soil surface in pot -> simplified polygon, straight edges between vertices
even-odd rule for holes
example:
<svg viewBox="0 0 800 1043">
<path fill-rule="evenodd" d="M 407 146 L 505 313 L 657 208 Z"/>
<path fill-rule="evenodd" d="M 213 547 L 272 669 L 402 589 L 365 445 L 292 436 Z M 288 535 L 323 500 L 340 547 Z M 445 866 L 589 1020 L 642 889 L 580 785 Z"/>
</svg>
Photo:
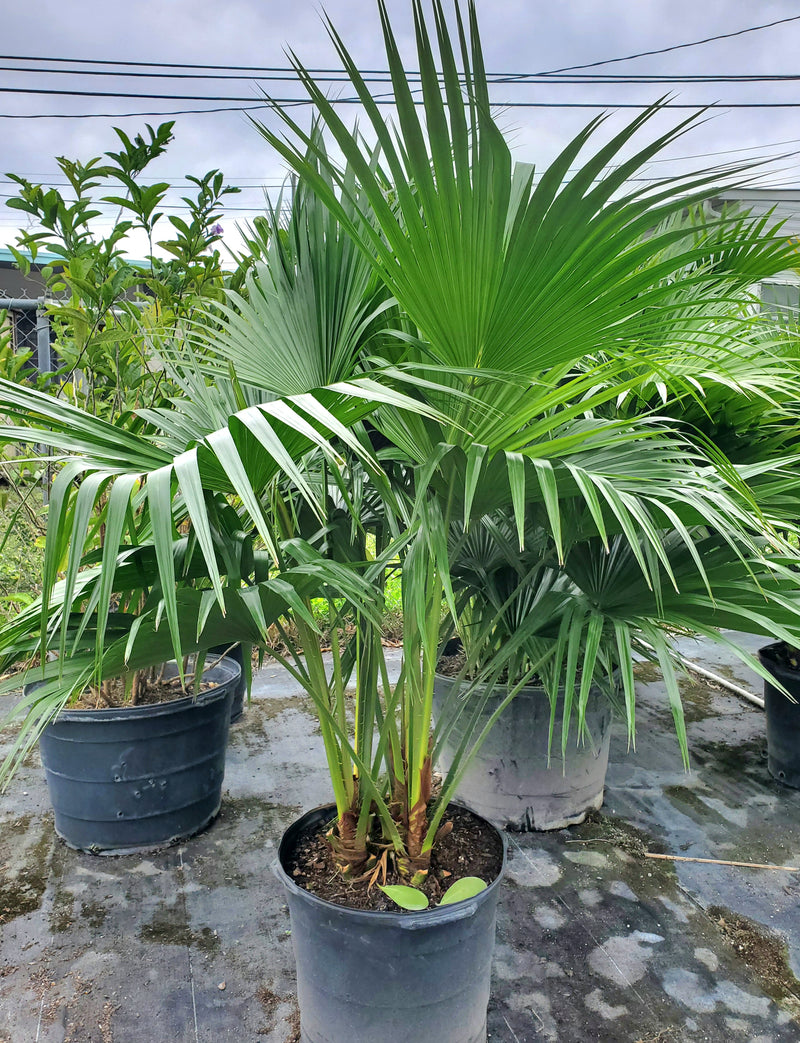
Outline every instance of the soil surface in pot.
<svg viewBox="0 0 800 1043">
<path fill-rule="evenodd" d="M 185 688 L 181 684 L 179 675 L 173 678 L 161 678 L 157 675 L 153 680 L 144 676 L 138 686 L 135 699 L 131 699 L 131 692 L 126 690 L 123 678 L 112 678 L 98 688 L 92 687 L 86 689 L 69 709 L 88 710 L 124 707 L 134 705 L 152 705 L 174 701 L 192 696 L 194 692 L 194 684 L 189 680 Z M 217 687 L 215 682 L 201 681 L 200 692 L 204 692 Z"/>
<path fill-rule="evenodd" d="M 445 654 L 440 657 L 437 663 L 436 671 L 440 676 L 455 678 L 462 674 L 466 663 L 466 657 L 463 651 L 458 650 L 451 654 Z M 526 686 L 535 687 L 542 687 L 542 680 L 538 675 L 534 675 L 526 682 Z M 508 683 L 508 672 L 504 669 L 495 681 L 496 685 L 503 685 Z M 465 680 L 469 681 L 474 679 L 474 671 L 470 670 L 466 673 Z"/>
<path fill-rule="evenodd" d="M 773 662 L 782 666 L 786 669 L 800 672 L 800 650 L 781 642 L 768 646 L 761 650 L 761 654 L 766 658 Z"/>
<path fill-rule="evenodd" d="M 431 860 L 431 868 L 426 881 L 419 889 L 426 894 L 432 907 L 437 905 L 445 891 L 462 877 L 475 876 L 490 884 L 501 871 L 503 853 L 501 840 L 493 827 L 465 808 L 450 806 L 442 824 L 452 822 L 452 829 L 435 844 Z M 348 880 L 336 869 L 331 849 L 325 838 L 324 831 L 316 827 L 301 833 L 294 848 L 286 857 L 284 869 L 297 884 L 320 898 L 348 908 L 388 912 L 402 911 L 376 884 L 407 884 L 408 880 L 401 877 L 389 862 L 385 882 L 381 873 L 371 887 L 370 879 Z"/>
</svg>

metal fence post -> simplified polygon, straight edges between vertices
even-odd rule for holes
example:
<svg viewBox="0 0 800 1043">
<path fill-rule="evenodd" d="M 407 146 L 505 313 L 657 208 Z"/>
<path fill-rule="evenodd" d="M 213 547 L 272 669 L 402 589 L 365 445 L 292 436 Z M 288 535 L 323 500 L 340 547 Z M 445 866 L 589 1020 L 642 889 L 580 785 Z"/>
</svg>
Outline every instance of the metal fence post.
<svg viewBox="0 0 800 1043">
<path fill-rule="evenodd" d="M 40 373 L 47 373 L 51 371 L 52 366 L 50 340 L 50 327 L 49 316 L 44 308 L 38 307 L 36 314 L 37 358 L 37 367 Z"/>
</svg>

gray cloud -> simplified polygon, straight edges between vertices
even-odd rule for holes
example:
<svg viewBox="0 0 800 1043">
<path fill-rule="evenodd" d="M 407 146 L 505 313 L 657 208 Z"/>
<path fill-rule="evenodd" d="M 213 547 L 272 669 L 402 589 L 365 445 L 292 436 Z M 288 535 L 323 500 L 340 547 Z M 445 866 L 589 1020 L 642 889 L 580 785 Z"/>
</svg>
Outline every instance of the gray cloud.
<svg viewBox="0 0 800 1043">
<path fill-rule="evenodd" d="M 339 65 L 315 3 L 236 0 L 223 6 L 215 0 L 142 0 L 134 6 L 91 0 L 70 4 L 48 0 L 39 4 L 20 5 L 4 26 L 2 51 L 9 54 L 266 66 L 285 66 L 284 46 L 290 45 L 310 67 Z M 489 71 L 531 71 L 590 62 L 716 34 L 797 14 L 795 0 L 772 0 L 754 5 L 748 0 L 645 0 L 571 0 L 546 4 L 532 0 L 479 0 L 478 12 Z M 153 172 L 169 179 L 219 166 L 233 183 L 276 182 L 282 166 L 240 113 L 176 117 L 175 142 Z M 800 34 L 800 22 L 731 39 L 605 68 L 615 73 L 792 73 Z M 84 159 L 114 147 L 114 122 L 134 133 L 146 120 L 145 119 L 0 120 L 3 138 L 2 169 L 47 178 L 56 175 L 54 156 L 63 154 Z M 741 110 L 720 113 L 671 149 L 676 156 L 762 146 L 799 137 L 796 109 Z M 500 111 L 500 122 L 512 138 L 518 158 L 544 163 L 594 114 L 589 110 L 515 109 Z M 26 83 L 29 87 L 67 85 L 86 90 L 101 88 L 159 93 L 258 94 L 251 81 L 135 80 L 0 73 L 0 85 Z M 330 0 L 324 5 L 361 68 L 384 66 L 376 5 L 370 0 Z M 495 100 L 649 102 L 666 89 L 652 86 L 597 85 L 494 88 Z M 168 102 L 2 95 L 0 113 L 138 111 L 172 107 Z M 675 87 L 677 102 L 800 100 L 797 85 L 725 85 Z M 413 38 L 408 0 L 388 0 L 405 59 L 413 65 Z M 0 239 L 13 238 L 14 213 L 0 212 Z M 260 207 L 260 193 L 250 189 L 234 200 L 236 206 Z M 772 178 L 789 181 L 797 174 L 794 157 Z M 634 115 L 630 111 L 609 117 L 606 134 Z M 301 93 L 295 84 L 272 84 L 275 92 L 285 96 Z M 659 117 L 653 128 L 665 128 L 684 114 L 677 112 Z M 230 212 L 226 226 L 241 214 Z"/>
</svg>

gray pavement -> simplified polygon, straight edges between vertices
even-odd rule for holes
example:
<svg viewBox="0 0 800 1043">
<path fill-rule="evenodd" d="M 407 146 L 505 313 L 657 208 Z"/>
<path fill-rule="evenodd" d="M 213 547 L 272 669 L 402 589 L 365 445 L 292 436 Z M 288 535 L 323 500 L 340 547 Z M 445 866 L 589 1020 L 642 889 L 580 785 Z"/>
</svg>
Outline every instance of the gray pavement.
<svg viewBox="0 0 800 1043">
<path fill-rule="evenodd" d="M 655 672 L 640 665 L 636 751 L 627 751 L 624 730 L 615 732 L 604 808 L 586 824 L 553 833 L 510 836 L 508 872 L 500 901 L 489 1026 L 491 1042 L 574 1041 L 798 1043 L 800 1031 L 800 873 L 648 859 L 646 852 L 800 867 L 800 792 L 781 787 L 767 774 L 763 714 L 756 708 L 706 682 L 688 678 L 684 687 L 693 768 L 684 773 L 663 688 Z M 222 812 L 209 830 L 183 845 L 143 856 L 102 858 L 73 852 L 55 837 L 38 756 L 32 756 L 0 802 L 0 1043 L 289 1043 L 298 1039 L 289 916 L 271 866 L 282 831 L 300 811 L 328 800 L 320 738 L 312 716 L 274 663 L 257 676 L 253 701 L 231 732 Z M 747 687 L 756 684 L 741 666 L 695 644 L 686 653 Z"/>
</svg>

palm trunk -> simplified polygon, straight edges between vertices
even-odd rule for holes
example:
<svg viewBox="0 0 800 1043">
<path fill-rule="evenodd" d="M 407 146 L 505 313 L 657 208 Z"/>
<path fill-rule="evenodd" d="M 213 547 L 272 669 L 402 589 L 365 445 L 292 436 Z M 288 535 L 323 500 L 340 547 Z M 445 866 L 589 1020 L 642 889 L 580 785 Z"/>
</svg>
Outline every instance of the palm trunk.
<svg viewBox="0 0 800 1043">
<path fill-rule="evenodd" d="M 406 825 L 406 855 L 398 858 L 398 867 L 401 873 L 410 877 L 418 884 L 429 872 L 431 852 L 430 848 L 423 850 L 424 841 L 428 830 L 428 805 L 431 799 L 432 783 L 432 769 L 430 756 L 424 761 L 421 771 L 421 786 L 419 798 L 413 806 L 408 809 Z"/>
<path fill-rule="evenodd" d="M 367 861 L 368 855 L 366 840 L 364 835 L 359 836 L 357 815 L 350 809 L 340 816 L 335 826 L 327 833 L 326 838 L 333 852 L 334 860 L 339 870 L 344 874 L 350 876 L 356 876 L 364 867 Z"/>
</svg>

